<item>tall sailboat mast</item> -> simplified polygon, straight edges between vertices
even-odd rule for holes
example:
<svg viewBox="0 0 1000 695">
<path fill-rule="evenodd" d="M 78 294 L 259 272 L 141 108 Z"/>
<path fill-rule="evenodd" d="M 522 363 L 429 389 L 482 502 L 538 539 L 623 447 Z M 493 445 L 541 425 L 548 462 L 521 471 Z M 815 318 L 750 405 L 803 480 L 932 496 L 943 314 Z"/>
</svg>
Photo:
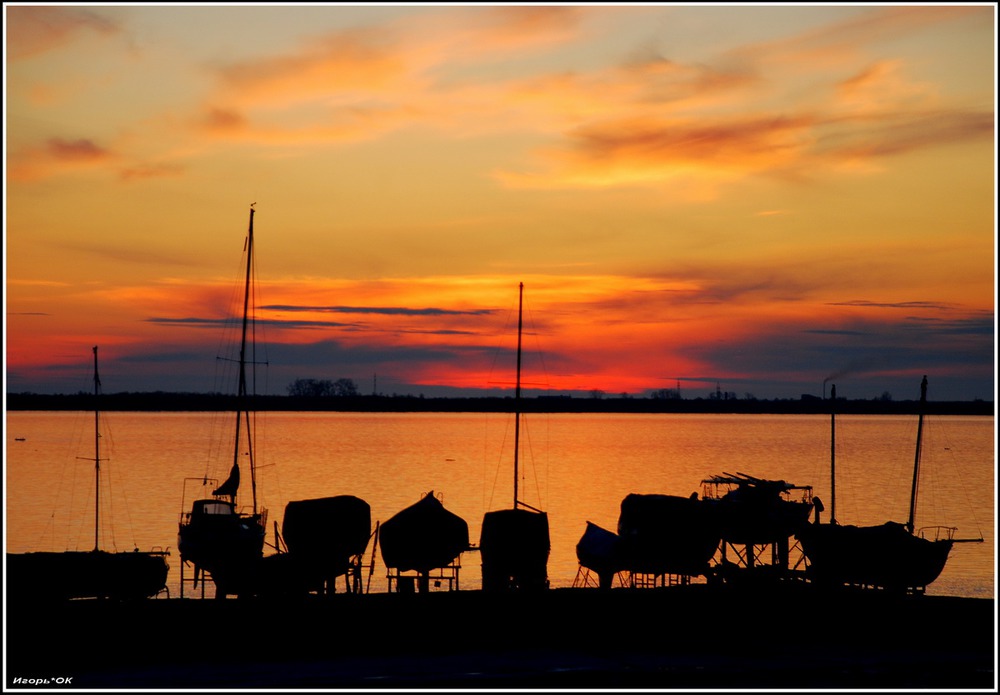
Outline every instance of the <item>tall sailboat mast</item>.
<svg viewBox="0 0 1000 695">
<path fill-rule="evenodd" d="M 251 434 L 249 410 L 247 403 L 246 350 L 249 316 L 249 303 L 252 272 L 253 240 L 253 223 L 255 210 L 251 204 L 247 242 L 247 253 L 241 341 L 239 357 L 239 377 L 237 399 L 239 406 L 236 413 L 236 435 L 234 439 L 234 456 L 233 463 L 234 467 L 238 467 L 240 454 L 240 439 L 241 421 L 245 416 L 246 422 L 248 455 L 251 477 L 251 482 L 253 513 L 257 513 L 256 485 L 252 435 Z"/>
<path fill-rule="evenodd" d="M 519 505 L 518 485 L 519 463 L 519 437 L 521 417 L 520 407 L 521 391 L 522 338 L 523 314 L 523 281 L 519 286 L 519 303 L 517 345 L 516 372 L 515 399 L 515 426 L 514 449 L 514 509 Z"/>
<path fill-rule="evenodd" d="M 99 395 L 100 383 L 98 369 L 98 346 L 93 346 L 94 362 L 94 411 L 95 425 L 94 429 L 95 443 L 94 455 L 95 467 L 95 511 L 94 528 L 95 538 L 94 551 L 99 551 L 99 542 L 100 524 L 99 519 L 100 497 L 100 450 L 99 405 Z"/>
<path fill-rule="evenodd" d="M 906 527 L 911 534 L 915 532 L 915 522 L 916 504 L 918 488 L 919 470 L 919 465 L 921 456 L 923 423 L 926 407 L 927 386 L 928 382 L 925 374 L 921 383 L 921 393 L 920 397 L 918 427 L 910 502 L 909 515 Z"/>
</svg>

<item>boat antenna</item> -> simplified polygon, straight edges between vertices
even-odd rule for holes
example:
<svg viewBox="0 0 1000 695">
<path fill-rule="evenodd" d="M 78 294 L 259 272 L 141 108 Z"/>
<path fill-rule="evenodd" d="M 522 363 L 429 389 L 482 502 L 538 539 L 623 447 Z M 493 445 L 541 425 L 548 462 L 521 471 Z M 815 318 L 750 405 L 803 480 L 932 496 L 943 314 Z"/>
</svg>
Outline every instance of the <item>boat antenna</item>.
<svg viewBox="0 0 1000 695">
<path fill-rule="evenodd" d="M 522 338 L 523 314 L 523 281 L 519 285 L 519 301 L 516 366 L 515 403 L 515 427 L 514 450 L 514 509 L 518 507 L 518 466 L 520 423 L 521 417 L 520 407 L 521 391 Z"/>
<path fill-rule="evenodd" d="M 836 488 L 835 447 L 835 436 L 836 398 L 836 387 L 832 384 L 830 397 L 831 399 L 831 450 L 830 454 L 831 460 L 831 509 L 830 524 L 836 524 L 836 496 L 835 492 Z"/>
<path fill-rule="evenodd" d="M 907 530 L 912 534 L 915 532 L 915 520 L 917 493 L 918 489 L 919 466 L 921 455 L 923 422 L 926 408 L 926 403 L 927 387 L 928 383 L 926 374 L 924 375 L 921 384 L 921 390 L 920 401 L 918 410 L 919 414 L 916 446 L 909 513 L 909 516 L 906 525 Z"/>
</svg>

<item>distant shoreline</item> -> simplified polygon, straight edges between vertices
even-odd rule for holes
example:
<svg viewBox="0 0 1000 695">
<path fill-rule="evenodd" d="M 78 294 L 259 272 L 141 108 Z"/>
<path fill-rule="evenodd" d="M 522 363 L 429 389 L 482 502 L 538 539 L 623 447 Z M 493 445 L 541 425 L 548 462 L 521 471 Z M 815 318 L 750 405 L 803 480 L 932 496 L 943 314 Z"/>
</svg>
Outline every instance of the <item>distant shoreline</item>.
<svg viewBox="0 0 1000 695">
<path fill-rule="evenodd" d="M 520 398 L 519 409 L 523 412 L 551 413 L 692 414 L 830 414 L 832 402 L 818 398 L 762 400 L 750 399 L 667 399 L 632 397 L 581 398 L 564 396 L 539 396 Z M 356 396 L 252 396 L 252 409 L 259 411 L 380 412 L 514 412 L 514 397 L 434 397 L 360 395 Z M 101 409 L 109 411 L 164 412 L 216 412 L 237 410 L 237 401 L 232 395 L 159 392 L 124 392 L 101 395 Z M 65 395 L 22 393 L 7 393 L 5 408 L 9 411 L 58 411 L 93 410 L 94 395 L 84 393 Z M 891 401 L 837 399 L 836 414 L 904 415 L 918 413 L 919 402 L 914 400 Z M 995 416 L 994 401 L 966 401 L 928 402 L 926 413 L 938 415 Z"/>
</svg>

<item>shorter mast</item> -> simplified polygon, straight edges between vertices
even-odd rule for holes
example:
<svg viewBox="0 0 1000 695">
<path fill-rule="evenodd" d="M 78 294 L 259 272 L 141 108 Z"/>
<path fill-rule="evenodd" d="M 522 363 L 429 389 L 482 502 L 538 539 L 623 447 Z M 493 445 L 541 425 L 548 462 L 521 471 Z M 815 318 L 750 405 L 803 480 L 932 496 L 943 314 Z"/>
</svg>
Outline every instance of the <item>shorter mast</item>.
<svg viewBox="0 0 1000 695">
<path fill-rule="evenodd" d="M 518 508 L 519 504 L 518 495 L 519 439 L 521 414 L 520 410 L 521 386 L 522 344 L 523 281 L 519 286 L 519 304 L 517 346 L 516 371 L 515 402 L 515 427 L 514 450 L 514 509 Z"/>
<path fill-rule="evenodd" d="M 928 382 L 925 374 L 921 383 L 921 393 L 919 407 L 919 414 L 916 446 L 909 513 L 909 516 L 906 525 L 907 530 L 912 534 L 915 532 L 915 519 L 919 472 L 919 465 L 921 456 L 923 423 L 926 407 L 927 386 Z"/>
<path fill-rule="evenodd" d="M 835 384 L 831 388 L 831 491 L 831 511 L 830 524 L 836 524 L 836 493 L 835 444 L 836 389 Z"/>
<path fill-rule="evenodd" d="M 94 552 L 99 551 L 99 518 L 100 496 L 100 450 L 99 443 L 100 439 L 99 420 L 99 393 L 100 383 L 98 371 L 98 346 L 93 346 L 94 362 L 94 391 L 95 397 L 94 401 L 95 433 L 95 453 L 94 457 L 95 465 L 95 538 Z"/>
</svg>

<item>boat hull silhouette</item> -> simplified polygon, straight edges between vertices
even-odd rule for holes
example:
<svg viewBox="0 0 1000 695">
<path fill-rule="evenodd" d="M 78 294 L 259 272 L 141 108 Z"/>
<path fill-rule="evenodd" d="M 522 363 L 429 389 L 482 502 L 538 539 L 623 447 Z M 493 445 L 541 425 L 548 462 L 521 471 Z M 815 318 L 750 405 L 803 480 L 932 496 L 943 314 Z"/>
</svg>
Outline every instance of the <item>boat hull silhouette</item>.
<svg viewBox="0 0 1000 695">
<path fill-rule="evenodd" d="M 181 512 L 178 533 L 178 546 L 182 560 L 181 590 L 183 595 L 184 565 L 189 562 L 194 565 L 194 583 L 208 571 L 216 586 L 216 598 L 223 598 L 228 594 L 245 594 L 250 592 L 262 556 L 266 529 L 267 510 L 258 507 L 255 468 L 253 421 L 251 417 L 248 384 L 255 382 L 247 377 L 247 346 L 255 334 L 248 329 L 252 322 L 250 299 L 254 264 L 254 205 L 250 205 L 248 233 L 244 245 L 246 267 L 243 294 L 242 327 L 238 364 L 239 368 L 236 397 L 240 407 L 236 409 L 233 460 L 228 478 L 211 492 L 212 498 L 194 500 L 190 512 Z M 244 457 L 249 461 L 252 503 L 252 513 L 237 512 L 236 501 L 241 479 L 239 460 Z M 240 439 L 244 427 L 246 442 Z M 207 477 L 201 484 L 208 484 Z"/>
<path fill-rule="evenodd" d="M 132 599 L 154 596 L 166 588 L 166 579 L 169 567 L 165 560 L 166 552 L 155 551 L 109 552 L 100 549 L 100 473 L 102 460 L 100 446 L 101 441 L 99 400 L 101 391 L 98 364 L 98 346 L 93 346 L 94 380 L 94 431 L 95 497 L 94 549 L 90 551 L 37 552 L 6 554 L 5 589 L 12 595 L 31 599 L 58 600 L 91 598 Z"/>
<path fill-rule="evenodd" d="M 346 573 L 353 558 L 365 552 L 371 535 L 371 506 L 365 501 L 349 494 L 329 497 L 292 501 L 286 505 L 282 527 L 282 536 L 290 555 L 309 560 L 324 567 L 334 576 Z"/>
<path fill-rule="evenodd" d="M 721 533 L 718 515 L 712 506 L 697 498 L 658 494 L 633 494 L 626 495 L 622 502 L 618 526 L 621 549 L 627 569 L 633 573 L 658 574 L 702 575 L 708 573 L 710 561 L 720 544 Z"/>
<path fill-rule="evenodd" d="M 888 522 L 875 526 L 861 526 L 830 524 L 813 524 L 802 530 L 797 536 L 810 563 L 806 573 L 813 581 L 835 584 L 863 585 L 902 590 L 924 587 L 936 580 L 946 565 L 953 543 L 950 539 L 930 540 L 910 533 L 903 524 Z"/>
<path fill-rule="evenodd" d="M 244 581 L 253 573 L 256 562 L 262 557 L 265 534 L 264 522 L 260 515 L 238 514 L 233 503 L 217 499 L 201 499 L 193 503 L 191 512 L 184 515 L 178 530 L 178 549 L 182 562 L 191 562 L 198 571 L 204 570 L 210 573 L 219 594 L 242 593 Z"/>
<path fill-rule="evenodd" d="M 580 565 L 597 573 L 599 578 L 599 587 L 604 588 L 610 588 L 615 574 L 626 569 L 627 565 L 623 551 L 620 537 L 615 533 L 588 521 L 585 532 L 576 546 L 576 553 Z"/>
<path fill-rule="evenodd" d="M 548 514 L 521 501 L 518 493 L 521 414 L 521 373 L 523 310 L 523 283 L 519 283 L 516 377 L 515 384 L 513 486 L 513 508 L 487 512 L 483 518 L 480 539 L 480 549 L 482 564 L 482 586 L 485 591 L 548 589 L 548 585 L 547 566 L 550 549 Z"/>
<path fill-rule="evenodd" d="M 371 513 L 369 503 L 350 494 L 330 497 L 291 501 L 286 505 L 282 525 L 282 537 L 287 551 L 260 558 L 254 570 L 253 591 L 261 596 L 288 595 L 301 595 L 312 592 L 326 593 L 333 590 L 337 578 L 350 572 L 359 562 L 360 556 L 364 554 L 371 536 Z"/>
<path fill-rule="evenodd" d="M 546 513 L 517 508 L 488 511 L 484 516 L 480 539 L 480 549 L 482 564 L 482 590 L 491 591 L 510 589 L 540 589 L 548 587 L 547 568 L 550 546 L 548 517 Z"/>
<path fill-rule="evenodd" d="M 868 586 L 892 590 L 920 592 L 939 577 L 945 566 L 954 542 L 982 542 L 982 538 L 955 541 L 953 527 L 932 527 L 938 534 L 933 540 L 915 532 L 917 497 L 928 381 L 925 375 L 920 384 L 920 406 L 912 478 L 909 514 L 906 524 L 888 521 L 880 525 L 865 526 L 841 525 L 835 521 L 835 430 L 836 410 L 831 411 L 831 492 L 834 496 L 830 523 L 821 524 L 817 515 L 816 522 L 801 529 L 797 536 L 809 564 L 807 572 L 814 582 Z M 836 386 L 831 389 L 831 402 L 836 403 Z"/>
<path fill-rule="evenodd" d="M 5 577 L 7 595 L 33 600 L 59 600 L 97 598 L 128 600 L 149 598 L 156 595 L 166 588 L 168 569 L 163 553 L 149 552 L 111 552 L 99 551 L 38 552 L 8 554 Z"/>
<path fill-rule="evenodd" d="M 430 492 L 414 504 L 400 511 L 380 526 L 379 537 L 383 562 L 387 567 L 405 571 L 415 571 L 423 573 L 450 565 L 461 553 L 469 548 L 469 529 L 465 520 L 444 508 L 443 504 Z"/>
</svg>

